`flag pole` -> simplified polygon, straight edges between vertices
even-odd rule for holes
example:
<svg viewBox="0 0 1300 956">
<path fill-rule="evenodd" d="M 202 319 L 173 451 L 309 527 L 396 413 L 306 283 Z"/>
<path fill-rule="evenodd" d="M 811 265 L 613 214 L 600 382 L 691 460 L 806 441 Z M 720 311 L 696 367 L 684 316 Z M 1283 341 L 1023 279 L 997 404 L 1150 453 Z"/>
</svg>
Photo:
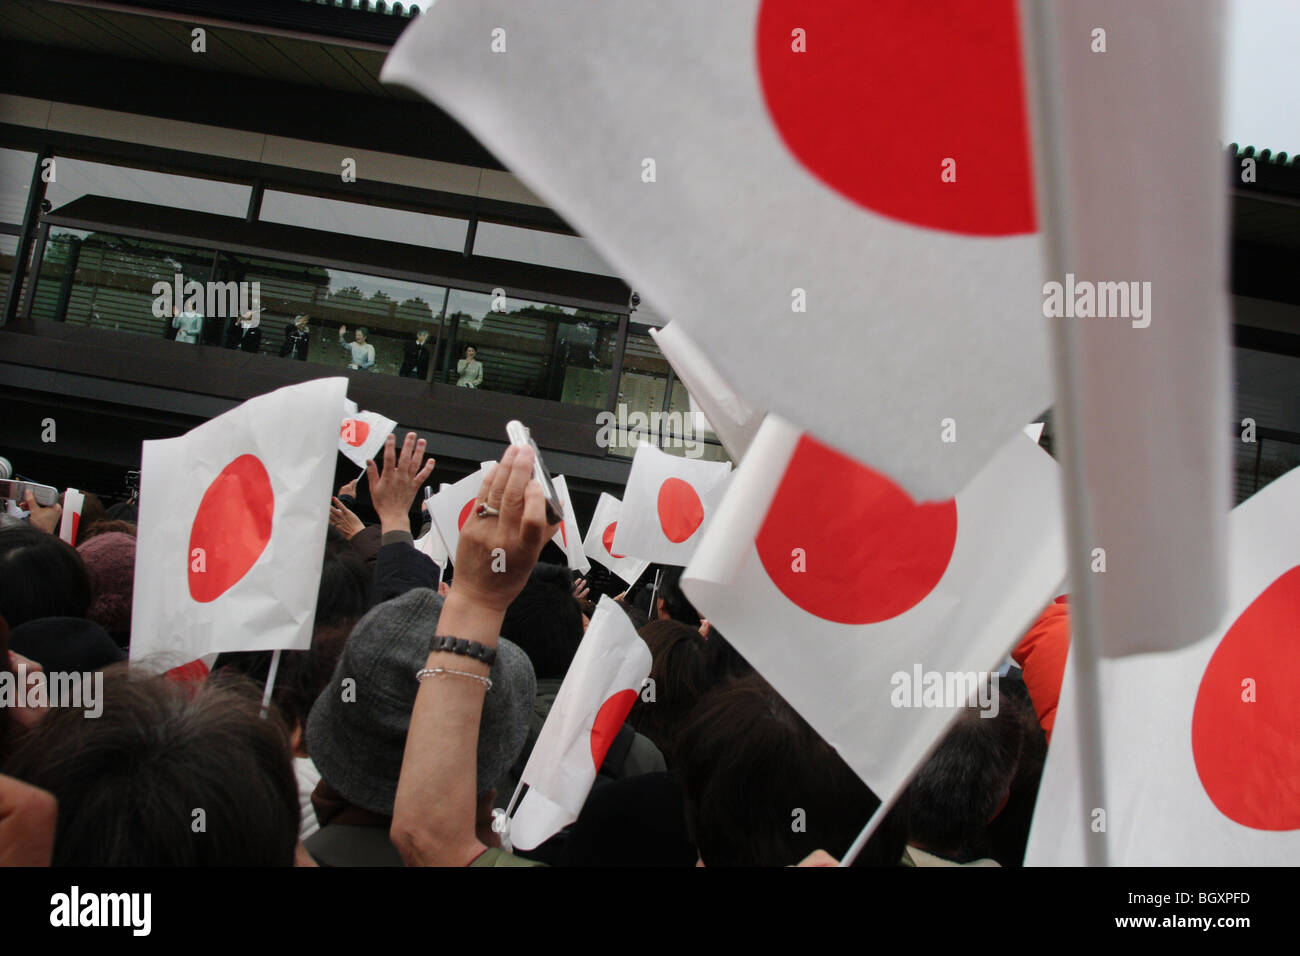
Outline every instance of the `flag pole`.
<svg viewBox="0 0 1300 956">
<path fill-rule="evenodd" d="M 657 619 L 656 599 L 662 571 L 662 567 L 656 570 L 655 580 L 653 585 L 649 610 L 649 618 L 652 622 Z"/>
<path fill-rule="evenodd" d="M 1093 812 L 1106 806 L 1099 687 L 1101 636 L 1097 630 L 1096 593 L 1089 563 L 1091 521 L 1082 443 L 1078 428 L 1080 410 L 1076 327 L 1071 318 L 1052 319 L 1052 355 L 1057 391 L 1053 411 L 1057 452 L 1062 468 L 1070 589 L 1071 659 L 1075 684 L 1080 752 L 1080 784 L 1084 801 L 1085 862 L 1090 866 L 1108 865 L 1106 830 L 1092 830 Z M 1060 0 L 1021 0 L 1019 9 L 1033 132 L 1038 219 L 1044 239 L 1045 265 L 1049 279 L 1065 275 L 1072 253 L 1069 235 L 1070 216 L 1065 169 L 1063 88 L 1057 59 L 1053 54 L 1059 32 Z"/>
<path fill-rule="evenodd" d="M 281 649 L 275 649 L 273 653 L 261 703 L 260 717 L 265 719 L 268 713 L 275 681 L 282 653 Z"/>
</svg>

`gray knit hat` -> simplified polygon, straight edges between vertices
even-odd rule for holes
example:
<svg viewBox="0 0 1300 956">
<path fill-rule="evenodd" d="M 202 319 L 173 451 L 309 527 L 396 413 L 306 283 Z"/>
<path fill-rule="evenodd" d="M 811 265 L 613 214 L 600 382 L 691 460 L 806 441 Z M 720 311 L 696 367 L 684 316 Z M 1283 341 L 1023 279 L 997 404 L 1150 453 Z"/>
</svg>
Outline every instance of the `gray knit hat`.
<svg viewBox="0 0 1300 956">
<path fill-rule="evenodd" d="M 330 683 L 317 698 L 308 718 L 306 735 L 309 754 L 329 786 L 354 805 L 384 816 L 392 816 L 409 723 L 418 688 L 416 672 L 425 666 L 442 607 L 442 598 L 431 589 L 419 588 L 376 606 L 357 623 L 346 643 Z M 493 685 L 485 696 L 478 743 L 476 792 L 484 793 L 505 776 L 522 752 L 529 729 L 536 684 L 532 665 L 522 649 L 502 638 L 490 674 Z M 355 686 L 343 686 L 350 677 Z"/>
</svg>

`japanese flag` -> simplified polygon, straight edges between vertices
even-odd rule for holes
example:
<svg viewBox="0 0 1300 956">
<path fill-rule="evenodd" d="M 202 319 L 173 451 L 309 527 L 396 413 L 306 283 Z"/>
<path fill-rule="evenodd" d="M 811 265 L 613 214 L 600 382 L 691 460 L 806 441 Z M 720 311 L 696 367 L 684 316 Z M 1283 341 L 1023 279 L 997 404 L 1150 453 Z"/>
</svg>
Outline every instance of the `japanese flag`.
<svg viewBox="0 0 1300 956">
<path fill-rule="evenodd" d="M 179 664 L 216 651 L 306 649 L 310 646 L 335 463 L 339 422 L 344 406 L 347 379 L 337 377 L 309 381 L 259 396 L 177 438 L 143 443 L 130 657 L 133 662 L 158 653 Z"/>
<path fill-rule="evenodd" d="M 1180 650 L 1101 660 L 1098 678 L 1106 792 L 1102 808 L 1084 806 L 1079 784 L 1078 703 L 1073 680 L 1073 653 L 1066 669 L 1053 737 L 1042 779 L 1025 861 L 1027 865 L 1083 865 L 1086 840 L 1106 840 L 1111 864 L 1129 866 L 1294 866 L 1300 859 L 1300 659 L 1300 469 L 1294 469 L 1239 506 L 1229 515 L 1228 611 L 1214 632 Z"/>
<path fill-rule="evenodd" d="M 711 430 L 716 434 L 728 453 L 737 462 L 742 458 L 757 432 L 764 413 L 751 407 L 723 378 L 711 361 L 675 322 L 664 328 L 649 330 L 651 335 L 678 377 L 686 386 L 694 408 L 703 413 Z"/>
<path fill-rule="evenodd" d="M 626 556 L 613 550 L 612 546 L 622 508 L 620 500 L 607 493 L 601 493 L 583 545 L 586 554 L 620 577 L 630 586 L 636 582 L 651 562 Z"/>
<path fill-rule="evenodd" d="M 519 803 L 509 825 L 512 845 L 527 850 L 536 847 L 577 818 L 609 748 L 624 723 L 651 669 L 652 656 L 624 611 L 608 596 L 602 596 L 553 704 L 523 772 L 519 785 L 529 787 L 520 800 L 518 789 L 510 804 Z"/>
<path fill-rule="evenodd" d="M 681 324 L 751 407 L 775 412 L 887 472 L 919 498 L 949 497 L 1051 399 L 1039 249 L 1016 0 L 935 0 L 921 4 L 826 0 L 557 0 L 529 5 L 510 0 L 439 0 L 402 34 L 380 76 L 417 91 L 453 115 L 579 233 L 662 314 Z M 943 418 L 958 420 L 961 440 L 946 444 L 935 440 Z"/>
<path fill-rule="evenodd" d="M 586 573 L 590 570 L 590 564 L 583 550 L 581 533 L 567 488 L 567 482 L 564 476 L 553 476 L 552 483 L 559 498 L 563 511 L 563 520 L 559 530 L 551 539 L 566 553 L 568 568 Z"/>
<path fill-rule="evenodd" d="M 682 578 L 682 587 L 695 606 L 838 752 L 872 790 L 885 801 L 897 793 L 966 699 L 947 701 L 945 707 L 919 706 L 921 677 L 931 673 L 971 675 L 967 684 L 999 665 L 1013 644 L 1056 593 L 1066 573 L 1057 465 L 1023 434 L 1016 434 L 953 500 L 918 504 L 887 477 L 825 446 L 774 415 L 767 416 L 715 520 Z"/>
<path fill-rule="evenodd" d="M 62 512 L 59 531 L 59 537 L 70 545 L 75 545 L 85 500 L 84 495 L 75 488 L 67 488 L 64 493 L 62 505 Z"/>
<path fill-rule="evenodd" d="M 359 411 L 356 405 L 349 400 L 339 431 L 339 451 L 362 468 L 381 450 L 387 437 L 398 425 L 395 421 L 377 413 Z"/>
<path fill-rule="evenodd" d="M 730 463 L 687 459 L 666 453 L 648 444 L 637 447 L 625 491 L 621 514 L 610 550 L 647 561 L 680 566 L 688 564 L 725 492 L 731 473 Z"/>
<path fill-rule="evenodd" d="M 433 529 L 440 536 L 446 551 L 453 563 L 458 545 L 460 528 L 472 517 L 475 502 L 484 480 L 486 471 L 493 463 L 482 463 L 480 470 L 451 485 L 442 484 L 438 493 L 428 499 L 428 511 L 433 520 Z"/>
</svg>

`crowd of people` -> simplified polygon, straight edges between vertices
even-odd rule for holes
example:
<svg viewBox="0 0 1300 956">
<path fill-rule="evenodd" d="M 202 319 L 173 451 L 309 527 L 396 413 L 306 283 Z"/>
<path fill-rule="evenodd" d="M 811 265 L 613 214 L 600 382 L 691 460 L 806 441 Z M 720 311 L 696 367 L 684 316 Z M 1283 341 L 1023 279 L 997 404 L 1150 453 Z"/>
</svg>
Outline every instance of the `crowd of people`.
<svg viewBox="0 0 1300 956">
<path fill-rule="evenodd" d="M 510 447 L 484 478 L 476 511 L 462 528 L 449 579 L 413 542 L 429 524 L 421 502 L 434 464 L 413 434 L 389 442 L 367 476 L 341 485 L 332 500 L 310 650 L 282 652 L 267 713 L 259 707 L 271 664 L 271 652 L 230 653 L 160 673 L 148 660 L 129 662 L 135 563 L 136 505 L 86 498 L 75 548 L 58 537 L 60 508 L 25 501 L 26 516 L 0 518 L 0 669 L 10 675 L 90 672 L 103 677 L 97 718 L 73 707 L 0 706 L 0 862 L 34 865 L 606 866 L 828 866 L 851 845 L 880 802 L 847 764 L 692 605 L 679 586 L 680 568 L 653 568 L 631 586 L 600 568 L 576 578 L 555 548 L 530 449 Z M 1021 865 L 1069 641 L 1066 604 L 1050 606 L 1013 653 L 1018 665 L 997 684 L 998 708 L 964 710 L 857 858 L 857 866 Z M 578 819 L 532 851 L 511 850 L 494 818 L 516 786 L 602 592 L 616 599 L 650 650 L 655 695 L 640 695 L 608 751 Z M 477 651 L 459 654 L 434 643 L 446 635 Z"/>
</svg>

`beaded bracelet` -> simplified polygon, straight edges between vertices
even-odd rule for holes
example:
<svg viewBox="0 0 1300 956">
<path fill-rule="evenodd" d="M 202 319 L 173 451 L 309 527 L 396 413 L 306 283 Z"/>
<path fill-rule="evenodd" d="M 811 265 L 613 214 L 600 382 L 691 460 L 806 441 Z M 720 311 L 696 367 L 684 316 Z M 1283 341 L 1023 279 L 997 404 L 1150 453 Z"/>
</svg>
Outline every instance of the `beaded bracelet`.
<svg viewBox="0 0 1300 956">
<path fill-rule="evenodd" d="M 427 676 L 441 676 L 449 674 L 460 676 L 473 679 L 482 682 L 489 691 L 493 685 L 491 680 L 484 676 L 462 671 L 446 668 L 438 667 L 436 668 L 423 668 L 416 673 L 416 678 L 419 683 Z"/>
</svg>

